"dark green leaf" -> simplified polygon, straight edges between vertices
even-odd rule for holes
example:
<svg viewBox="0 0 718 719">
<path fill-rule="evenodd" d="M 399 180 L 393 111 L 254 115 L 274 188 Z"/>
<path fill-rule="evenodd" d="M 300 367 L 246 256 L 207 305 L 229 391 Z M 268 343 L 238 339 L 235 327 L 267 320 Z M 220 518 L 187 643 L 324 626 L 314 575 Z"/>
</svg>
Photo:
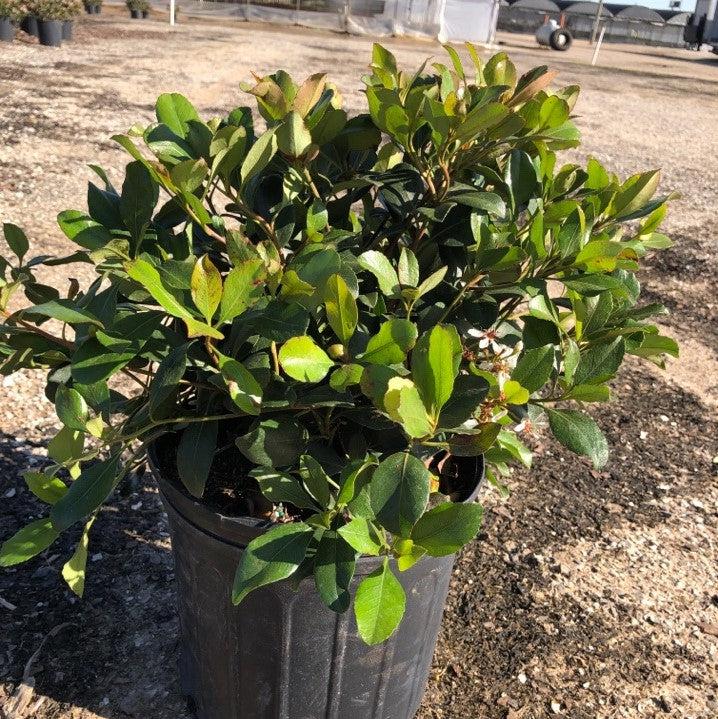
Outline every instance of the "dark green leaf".
<svg viewBox="0 0 718 719">
<path fill-rule="evenodd" d="M 535 392 L 543 387 L 549 379 L 553 370 L 554 363 L 555 349 L 551 344 L 546 346 L 529 349 L 522 353 L 511 375 L 511 379 L 517 382 L 531 393 Z"/>
<path fill-rule="evenodd" d="M 459 504 L 445 502 L 428 511 L 418 520 L 413 529 L 411 535 L 412 540 L 426 550 L 430 556 L 444 556 L 452 554 L 474 538 L 480 529 L 483 511 L 481 506 L 475 503 Z"/>
<path fill-rule="evenodd" d="M 560 410 L 546 408 L 551 430 L 559 442 L 575 453 L 589 457 L 597 469 L 604 466 L 608 459 L 608 446 L 605 438 L 592 418 L 576 410 Z"/>
<path fill-rule="evenodd" d="M 187 490 L 194 496 L 202 497 L 217 447 L 218 423 L 214 421 L 199 421 L 193 423 L 182 432 L 177 451 L 177 467 L 179 476 Z"/>
<path fill-rule="evenodd" d="M 318 592 L 323 602 L 331 609 L 336 612 L 343 612 L 348 609 L 350 602 L 349 588 L 354 574 L 356 552 L 338 533 L 332 530 L 324 531 L 318 546 L 315 561 L 315 579 Z"/>
<path fill-rule="evenodd" d="M 292 465 L 303 452 L 306 446 L 306 438 L 305 431 L 291 419 L 267 419 L 260 422 L 248 433 L 238 438 L 236 443 L 241 452 L 253 463 L 262 466 L 282 467 Z"/>
</svg>

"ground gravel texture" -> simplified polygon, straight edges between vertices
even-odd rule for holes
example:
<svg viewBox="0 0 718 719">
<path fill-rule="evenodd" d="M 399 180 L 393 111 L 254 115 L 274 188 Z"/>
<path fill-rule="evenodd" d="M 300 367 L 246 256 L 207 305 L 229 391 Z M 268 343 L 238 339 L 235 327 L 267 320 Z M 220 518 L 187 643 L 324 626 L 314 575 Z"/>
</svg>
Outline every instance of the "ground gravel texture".
<svg viewBox="0 0 718 719">
<path fill-rule="evenodd" d="M 487 494 L 484 533 L 459 557 L 432 674 L 419 719 L 533 719 L 561 716 L 577 719 L 657 718 L 714 719 L 718 714 L 718 366 L 716 220 L 718 209 L 718 62 L 705 53 L 607 45 L 593 69 L 588 46 L 578 41 L 566 54 L 537 49 L 532 39 L 504 34 L 501 39 L 521 69 L 546 62 L 560 70 L 562 83 L 580 83 L 584 89 L 577 110 L 585 141 L 579 160 L 591 153 L 616 173 L 663 167 L 665 190 L 683 194 L 670 211 L 666 228 L 678 242 L 674 249 L 650 259 L 640 277 L 649 300 L 662 299 L 673 312 L 663 324 L 682 344 L 683 356 L 664 373 L 631 360 L 614 383 L 615 404 L 595 412 L 612 445 L 612 461 L 598 473 L 539 433 L 531 440 L 537 452 L 534 471 L 512 475 L 510 500 Z M 58 210 L 83 206 L 89 161 L 105 166 L 116 181 L 125 157 L 108 138 L 137 121 L 150 121 L 154 99 L 161 91 L 182 91 L 206 114 L 220 113 L 243 102 L 239 82 L 281 66 L 300 76 L 328 69 L 352 110 L 361 107 L 359 74 L 369 59 L 370 40 L 301 29 L 191 20 L 170 31 L 159 15 L 143 23 L 124 20 L 124 12 L 106 8 L 102 16 L 82 19 L 72 41 L 59 50 L 41 48 L 28 38 L 0 48 L 0 220 L 21 223 L 42 253 L 63 253 L 69 246 L 53 222 Z M 75 538 L 67 536 L 30 565 L 0 573 L 0 712 L 17 719 L 188 719 L 177 685 L 173 571 L 166 523 L 154 488 L 126 485 L 94 526 L 86 599 L 78 602 L 62 585 L 58 572 Z M 26 490 L 20 472 L 45 461 L 45 445 L 55 425 L 53 407 L 41 398 L 42 377 L 25 374 L 0 380 L 0 538 L 5 538 L 41 510 Z M 442 51 L 436 43 L 387 40 L 402 62 L 413 64 Z M 62 288 L 69 278 L 58 272 L 47 279 Z"/>
</svg>

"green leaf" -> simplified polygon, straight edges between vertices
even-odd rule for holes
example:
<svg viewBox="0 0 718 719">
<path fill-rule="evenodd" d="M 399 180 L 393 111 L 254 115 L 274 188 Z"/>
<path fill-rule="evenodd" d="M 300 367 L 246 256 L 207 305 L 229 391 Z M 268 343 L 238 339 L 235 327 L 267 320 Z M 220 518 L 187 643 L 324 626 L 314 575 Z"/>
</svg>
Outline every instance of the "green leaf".
<svg viewBox="0 0 718 719">
<path fill-rule="evenodd" d="M 356 562 L 356 554 L 354 549 L 345 541 L 343 537 L 333 530 L 328 530 L 323 533 L 317 549 L 314 572 L 317 590 L 322 600 L 328 608 L 339 613 L 346 611 L 350 603 L 349 587 L 354 574 Z"/>
<path fill-rule="evenodd" d="M 199 115 L 193 105 L 182 95 L 178 93 L 167 93 L 159 96 L 155 106 L 157 120 L 165 125 L 177 136 L 184 139 L 187 137 L 188 128 L 191 121 L 200 121 Z"/>
<path fill-rule="evenodd" d="M 82 433 L 63 427 L 48 444 L 48 456 L 59 464 L 65 464 L 71 460 L 76 460 L 82 455 L 84 447 L 84 437 Z"/>
<path fill-rule="evenodd" d="M 237 605 L 252 591 L 262 586 L 288 578 L 293 574 L 304 559 L 308 547 L 314 533 L 312 528 L 301 522 L 277 525 L 248 544 L 243 554 L 235 576 L 232 597 L 233 604 Z"/>
<path fill-rule="evenodd" d="M 57 389 L 55 397 L 56 412 L 62 424 L 71 429 L 84 432 L 88 418 L 88 407 L 83 397 L 75 389 L 69 388 L 64 385 L 60 385 Z"/>
<path fill-rule="evenodd" d="M 125 225 L 130 232 L 135 249 L 138 248 L 151 221 L 155 206 L 159 196 L 159 187 L 152 177 L 149 171 L 140 160 L 127 164 L 120 202 L 120 214 Z"/>
<path fill-rule="evenodd" d="M 236 439 L 236 443 L 241 452 L 252 462 L 260 466 L 282 467 L 294 464 L 303 452 L 306 446 L 306 438 L 305 431 L 292 420 L 282 418 L 280 419 L 267 419 L 259 422 L 250 432 Z"/>
<path fill-rule="evenodd" d="M 196 261 L 191 278 L 191 294 L 194 304 L 210 325 L 213 316 L 219 306 L 223 291 L 222 278 L 218 270 L 206 254 Z"/>
<path fill-rule="evenodd" d="M 62 571 L 62 575 L 69 587 L 77 596 L 82 597 L 84 593 L 87 560 L 88 556 L 89 534 L 91 528 L 95 520 L 94 515 L 86 524 L 73 556 L 64 565 Z"/>
<path fill-rule="evenodd" d="M 262 261 L 258 259 L 249 259 L 231 269 L 225 278 L 224 291 L 221 299 L 220 310 L 220 322 L 229 322 L 255 304 L 264 293 L 264 285 L 263 281 L 266 275 L 266 270 Z"/>
<path fill-rule="evenodd" d="M 260 385 L 250 371 L 240 362 L 234 359 L 226 357 L 218 353 L 221 372 L 227 385 L 230 396 L 236 405 L 244 412 L 250 415 L 259 415 L 261 406 L 263 391 Z"/>
<path fill-rule="evenodd" d="M 575 453 L 589 457 L 597 469 L 604 466 L 608 459 L 608 447 L 606 439 L 592 418 L 576 410 L 561 410 L 546 408 L 551 430 L 560 443 Z"/>
<path fill-rule="evenodd" d="M 258 467 L 250 473 L 258 482 L 262 494 L 274 503 L 288 502 L 301 509 L 317 510 L 317 505 L 303 487 L 298 479 L 290 475 L 276 471 L 270 468 Z"/>
<path fill-rule="evenodd" d="M 576 385 L 587 384 L 599 384 L 614 376 L 618 370 L 623 360 L 625 352 L 625 343 L 623 338 L 619 337 L 607 344 L 599 344 L 589 348 L 582 356 L 573 376 L 573 381 Z"/>
<path fill-rule="evenodd" d="M 382 566 L 363 579 L 357 589 L 354 604 L 355 615 L 359 634 L 365 643 L 371 645 L 383 642 L 396 630 L 404 614 L 406 603 L 406 596 L 403 588 L 388 566 L 388 559 L 384 559 Z"/>
<path fill-rule="evenodd" d="M 446 429 L 451 429 L 459 426 L 473 417 L 488 394 L 489 385 L 485 379 L 471 375 L 460 375 L 455 379 L 453 395 L 442 408 L 439 419 L 439 426 Z"/>
<path fill-rule="evenodd" d="M 42 518 L 34 521 L 22 528 L 14 535 L 3 543 L 0 549 L 0 566 L 9 567 L 26 561 L 34 557 L 49 547 L 57 538 L 59 534 L 49 518 Z"/>
<path fill-rule="evenodd" d="M 416 325 L 408 320 L 402 319 L 393 319 L 382 323 L 378 333 L 369 339 L 366 350 L 359 358 L 364 363 L 390 365 L 404 362 L 407 352 L 414 347 L 418 334 Z"/>
<path fill-rule="evenodd" d="M 522 405 L 527 403 L 529 399 L 529 391 L 520 385 L 520 383 L 514 380 L 509 380 L 504 385 L 502 389 L 502 396 L 504 403 L 516 405 Z"/>
<path fill-rule="evenodd" d="M 187 345 L 182 345 L 173 349 L 160 363 L 151 382 L 149 389 L 149 406 L 150 418 L 159 418 L 163 411 L 167 402 L 177 394 L 180 381 L 184 376 L 187 365 Z"/>
<path fill-rule="evenodd" d="M 358 311 L 356 302 L 342 276 L 338 274 L 332 274 L 324 286 L 324 301 L 326 309 L 327 319 L 331 327 L 343 345 L 347 346 L 354 333 L 358 322 Z"/>
<path fill-rule="evenodd" d="M 21 262 L 29 249 L 29 242 L 23 230 L 13 223 L 4 223 L 3 226 L 4 237 L 9 247 Z"/>
<path fill-rule="evenodd" d="M 76 351 L 72 357 L 72 378 L 77 383 L 87 385 L 94 384 L 107 379 L 121 369 L 136 356 L 138 350 L 132 349 L 124 353 L 116 349 L 107 349 L 95 339 L 87 339 Z"/>
<path fill-rule="evenodd" d="M 333 373 L 330 378 L 330 384 L 331 388 L 337 391 L 344 391 L 349 387 L 360 383 L 362 378 L 363 366 L 356 364 L 349 364 L 338 367 Z"/>
<path fill-rule="evenodd" d="M 655 334 L 646 334 L 638 347 L 632 347 L 630 353 L 637 356 L 648 358 L 659 356 L 664 354 L 668 354 L 674 357 L 679 357 L 679 347 L 675 340 L 666 336 Z"/>
<path fill-rule="evenodd" d="M 312 142 L 312 138 L 309 130 L 306 125 L 302 116 L 299 112 L 293 110 L 287 115 L 282 123 L 277 127 L 276 134 L 278 148 L 283 154 L 293 158 L 299 158 L 306 152 Z"/>
<path fill-rule="evenodd" d="M 648 203 L 649 199 L 654 195 L 660 181 L 660 171 L 657 170 L 634 175 L 626 180 L 612 202 L 611 209 L 614 216 L 618 219 L 628 216 Z"/>
<path fill-rule="evenodd" d="M 585 384 L 575 386 L 563 395 L 562 399 L 584 402 L 607 402 L 610 398 L 610 390 L 608 386 L 600 384 Z"/>
<path fill-rule="evenodd" d="M 374 528 L 366 518 L 357 516 L 337 530 L 344 540 L 359 553 L 372 556 L 379 556 L 381 549 L 381 544 Z"/>
<path fill-rule="evenodd" d="M 334 364 L 324 350 L 317 346 L 313 339 L 306 335 L 289 339 L 281 348 L 279 354 L 279 361 L 286 374 L 296 380 L 304 382 L 319 382 L 325 377 Z"/>
<path fill-rule="evenodd" d="M 67 493 L 68 488 L 63 481 L 56 477 L 40 472 L 25 472 L 23 476 L 30 491 L 41 500 L 51 505 L 55 504 Z"/>
<path fill-rule="evenodd" d="M 102 225 L 96 222 L 86 214 L 75 210 L 67 210 L 60 213 L 57 218 L 58 224 L 65 235 L 72 241 L 89 250 L 97 250 L 104 247 L 111 242 L 112 237 L 109 231 Z"/>
<path fill-rule="evenodd" d="M 402 536 L 409 536 L 411 528 L 424 511 L 428 502 L 431 479 L 431 474 L 422 461 L 406 452 L 397 452 L 381 462 L 375 471 L 370 484 L 371 506 L 381 525 L 393 533 Z"/>
<path fill-rule="evenodd" d="M 206 336 L 218 339 L 225 339 L 222 334 L 207 324 L 197 321 L 190 312 L 173 293 L 163 284 L 162 279 L 157 269 L 144 259 L 136 259 L 126 264 L 126 271 L 131 278 L 142 285 L 158 303 L 170 314 L 183 320 L 187 327 L 189 336 Z"/>
<path fill-rule="evenodd" d="M 425 405 L 434 418 L 438 418 L 440 410 L 452 395 L 455 379 L 458 373 L 462 352 L 462 345 L 456 329 L 453 325 L 438 325 L 422 335 L 412 353 L 411 363 L 412 377 L 418 388 Z"/>
<path fill-rule="evenodd" d="M 388 297 L 392 297 L 396 295 L 401 291 L 398 274 L 387 257 L 379 251 L 371 250 L 364 253 L 358 257 L 358 263 L 364 269 L 372 273 L 377 279 L 381 292 Z"/>
<path fill-rule="evenodd" d="M 246 186 L 250 179 L 259 174 L 269 163 L 277 151 L 277 138 L 275 129 L 270 129 L 260 136 L 250 149 L 243 162 L 240 171 L 243 189 Z"/>
<path fill-rule="evenodd" d="M 67 492 L 53 507 L 50 515 L 54 526 L 57 531 L 63 531 L 98 509 L 106 500 L 121 478 L 123 470 L 120 461 L 120 457 L 118 453 L 107 459 L 83 468 L 80 475 L 70 486 Z"/>
<path fill-rule="evenodd" d="M 51 300 L 51 301 L 38 305 L 32 307 L 25 311 L 26 314 L 37 315 L 48 317 L 70 324 L 92 324 L 98 327 L 103 328 L 102 322 L 91 313 L 85 310 L 76 308 L 70 300 Z"/>
<path fill-rule="evenodd" d="M 454 553 L 475 537 L 480 529 L 483 511 L 482 507 L 476 503 L 458 504 L 446 502 L 431 509 L 420 518 L 412 530 L 411 537 L 413 541 L 425 549 L 428 554 L 436 557 L 449 555 Z"/>
<path fill-rule="evenodd" d="M 534 348 L 524 351 L 521 355 L 511 375 L 511 379 L 517 382 L 531 393 L 535 392 L 543 387 L 549 379 L 553 370 L 555 350 L 551 344 L 542 347 Z"/>
<path fill-rule="evenodd" d="M 421 297 L 431 291 L 441 283 L 448 269 L 447 267 L 443 267 L 430 275 L 430 276 L 420 283 L 417 289 L 417 297 Z"/>
<path fill-rule="evenodd" d="M 505 106 L 500 103 L 495 102 L 478 106 L 469 112 L 455 131 L 454 136 L 463 143 L 474 138 L 499 124 L 508 116 L 509 111 Z"/>
<path fill-rule="evenodd" d="M 312 457 L 308 455 L 303 455 L 300 461 L 300 465 L 305 486 L 310 495 L 315 499 L 320 508 L 325 509 L 329 507 L 331 501 L 330 486 L 330 479 L 320 464 Z"/>
<path fill-rule="evenodd" d="M 488 422 L 478 426 L 478 430 L 470 434 L 454 435 L 449 437 L 449 449 L 452 455 L 462 457 L 469 457 L 478 456 L 486 452 L 494 443 L 499 433 L 501 426 L 497 423 Z"/>
<path fill-rule="evenodd" d="M 401 251 L 398 268 L 398 277 L 399 281 L 403 287 L 416 287 L 419 282 L 420 275 L 419 272 L 419 265 L 416 256 L 410 249 L 403 247 Z"/>
<path fill-rule="evenodd" d="M 214 421 L 199 421 L 191 423 L 182 433 L 177 450 L 177 467 L 179 476 L 187 490 L 195 497 L 202 497 L 217 447 L 218 423 Z"/>
<path fill-rule="evenodd" d="M 412 381 L 401 377 L 395 377 L 388 382 L 388 389 L 383 399 L 383 406 L 392 419 L 401 424 L 408 435 L 413 438 L 422 438 L 433 433 L 435 428 L 429 416 L 416 386 Z"/>
</svg>

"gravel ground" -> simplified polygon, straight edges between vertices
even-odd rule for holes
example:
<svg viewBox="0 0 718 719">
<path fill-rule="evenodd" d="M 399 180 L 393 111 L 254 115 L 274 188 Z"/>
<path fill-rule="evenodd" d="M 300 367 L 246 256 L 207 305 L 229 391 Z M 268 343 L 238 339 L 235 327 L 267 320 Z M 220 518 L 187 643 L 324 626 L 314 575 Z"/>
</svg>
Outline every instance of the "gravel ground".
<svg viewBox="0 0 718 719">
<path fill-rule="evenodd" d="M 567 54 L 539 50 L 528 37 L 499 36 L 521 69 L 546 62 L 560 70 L 560 81 L 584 86 L 577 109 L 585 143 L 578 160 L 591 153 L 617 173 L 663 167 L 664 189 L 682 194 L 669 213 L 667 228 L 677 247 L 649 260 L 641 278 L 648 299 L 661 298 L 673 311 L 664 328 L 680 341 L 684 354 L 664 373 L 631 361 L 615 382 L 616 403 L 596 412 L 614 450 L 606 471 L 598 473 L 545 438 L 537 437 L 535 471 L 514 474 L 507 502 L 488 494 L 486 527 L 479 540 L 460 557 L 421 719 L 531 719 L 558 716 L 580 719 L 634 717 L 713 719 L 718 715 L 718 423 L 718 334 L 715 236 L 718 177 L 718 61 L 703 53 L 629 46 L 605 45 L 597 68 L 589 67 L 589 46 L 578 41 Z M 218 114 L 244 101 L 239 81 L 281 66 L 300 76 L 328 68 L 352 110 L 361 107 L 359 76 L 369 57 L 371 40 L 293 28 L 189 20 L 172 31 L 160 21 L 128 22 L 111 8 L 98 17 L 80 21 L 74 42 L 54 51 L 24 40 L 0 47 L 0 220 L 19 222 L 43 253 L 64 253 L 68 246 L 52 219 L 62 208 L 83 207 L 89 161 L 106 166 L 115 180 L 126 158 L 107 138 L 137 121 L 150 121 L 154 99 L 161 91 L 183 91 L 205 114 Z M 18 718 L 55 719 L 188 718 L 175 681 L 176 638 L 172 566 L 165 521 L 153 488 L 127 487 L 95 525 L 86 600 L 76 602 L 56 576 L 74 538 L 67 538 L 29 566 L 0 573 L 0 703 L 15 693 L 24 671 L 33 690 Z M 41 398 L 41 377 L 24 374 L 1 381 L 0 427 L 0 538 L 8 535 L 40 510 L 23 486 L 21 470 L 44 461 L 44 446 L 55 422 L 52 407 Z M 391 39 L 385 43 L 410 66 L 442 51 L 435 43 Z M 48 279 L 61 288 L 69 279 L 58 272 Z"/>
</svg>

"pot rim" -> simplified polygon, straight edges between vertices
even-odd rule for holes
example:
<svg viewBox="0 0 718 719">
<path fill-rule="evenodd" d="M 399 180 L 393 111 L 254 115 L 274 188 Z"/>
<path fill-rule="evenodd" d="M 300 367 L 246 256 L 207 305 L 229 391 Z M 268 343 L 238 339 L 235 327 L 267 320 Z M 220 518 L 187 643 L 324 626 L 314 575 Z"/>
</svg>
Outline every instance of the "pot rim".
<svg viewBox="0 0 718 719">
<path fill-rule="evenodd" d="M 212 509 L 199 499 L 190 495 L 185 489 L 166 477 L 162 471 L 157 454 L 157 441 L 148 444 L 147 451 L 148 465 L 157 483 L 162 499 L 180 516 L 198 529 L 222 541 L 243 547 L 253 540 L 267 531 L 276 524 L 266 519 L 244 516 L 229 516 Z M 485 479 L 485 462 L 482 454 L 476 457 L 476 488 L 462 503 L 472 502 L 481 490 Z M 358 561 L 375 561 L 375 557 L 360 557 Z"/>
</svg>

